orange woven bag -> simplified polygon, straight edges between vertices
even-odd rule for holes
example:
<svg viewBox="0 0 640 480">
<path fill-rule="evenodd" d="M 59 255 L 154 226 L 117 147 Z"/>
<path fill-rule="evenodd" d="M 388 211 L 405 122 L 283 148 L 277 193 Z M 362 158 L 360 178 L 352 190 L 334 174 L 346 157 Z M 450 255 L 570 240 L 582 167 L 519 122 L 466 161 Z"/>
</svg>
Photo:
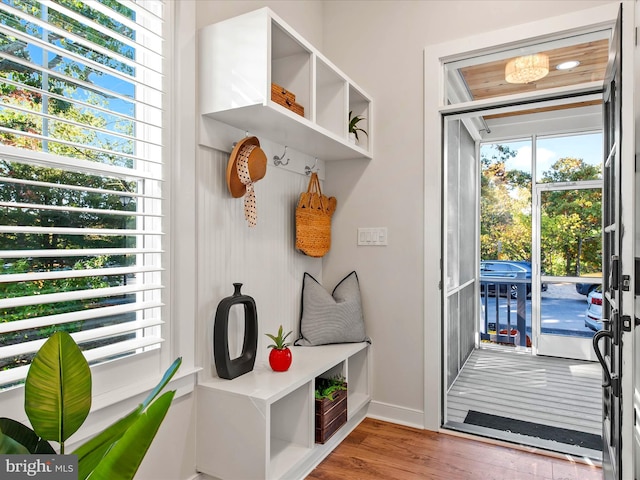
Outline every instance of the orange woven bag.
<svg viewBox="0 0 640 480">
<path fill-rule="evenodd" d="M 316 173 L 312 173 L 307 191 L 300 194 L 300 196 L 295 215 L 296 223 L 296 249 L 305 254 L 312 257 L 322 257 L 329 251 L 331 244 L 331 218 L 337 206 L 337 201 L 335 197 L 327 197 L 322 194 L 319 180 Z"/>
</svg>

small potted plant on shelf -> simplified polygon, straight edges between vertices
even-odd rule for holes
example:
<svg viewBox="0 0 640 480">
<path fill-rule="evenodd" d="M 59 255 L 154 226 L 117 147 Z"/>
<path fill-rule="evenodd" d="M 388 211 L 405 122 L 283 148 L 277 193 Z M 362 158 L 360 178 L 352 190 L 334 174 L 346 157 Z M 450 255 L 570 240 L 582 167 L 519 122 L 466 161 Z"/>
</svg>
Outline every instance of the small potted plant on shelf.
<svg viewBox="0 0 640 480">
<path fill-rule="evenodd" d="M 317 378 L 316 381 L 315 398 L 319 400 L 326 399 L 332 402 L 336 399 L 337 392 L 343 391 L 347 391 L 347 385 L 344 377 L 340 375 L 337 375 L 328 379 L 324 378 Z"/>
<path fill-rule="evenodd" d="M 349 137 L 353 144 L 359 142 L 358 132 L 361 132 L 368 136 L 368 133 L 362 128 L 358 127 L 358 123 L 364 120 L 366 118 L 359 115 L 353 116 L 353 111 L 349 111 L 349 124 L 348 129 L 349 133 Z"/>
<path fill-rule="evenodd" d="M 283 328 L 281 324 L 276 336 L 267 333 L 266 335 L 275 343 L 267 346 L 272 349 L 269 355 L 269 364 L 274 371 L 283 372 L 288 370 L 292 362 L 292 355 L 290 349 L 287 347 L 292 344 L 286 341 L 287 337 L 292 333 L 291 331 L 284 335 L 283 334 Z"/>
<path fill-rule="evenodd" d="M 347 422 L 347 384 L 344 376 L 339 375 L 329 378 L 316 377 L 315 384 L 315 439 L 316 443 L 324 444 L 339 428 Z"/>
</svg>

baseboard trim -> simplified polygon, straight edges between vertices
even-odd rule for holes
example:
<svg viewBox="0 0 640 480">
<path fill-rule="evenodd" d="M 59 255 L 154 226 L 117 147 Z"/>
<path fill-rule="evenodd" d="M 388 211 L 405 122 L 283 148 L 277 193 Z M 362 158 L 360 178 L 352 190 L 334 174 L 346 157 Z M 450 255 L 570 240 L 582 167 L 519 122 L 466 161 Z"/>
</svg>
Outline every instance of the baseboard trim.
<svg viewBox="0 0 640 480">
<path fill-rule="evenodd" d="M 425 429 L 424 422 L 424 412 L 416 409 L 412 409 L 395 405 L 375 401 L 371 401 L 368 409 L 367 416 L 371 418 L 420 429 Z"/>
<path fill-rule="evenodd" d="M 209 477 L 202 473 L 197 473 L 185 479 L 186 480 L 207 480 L 207 477 L 211 479 L 214 477 Z"/>
</svg>

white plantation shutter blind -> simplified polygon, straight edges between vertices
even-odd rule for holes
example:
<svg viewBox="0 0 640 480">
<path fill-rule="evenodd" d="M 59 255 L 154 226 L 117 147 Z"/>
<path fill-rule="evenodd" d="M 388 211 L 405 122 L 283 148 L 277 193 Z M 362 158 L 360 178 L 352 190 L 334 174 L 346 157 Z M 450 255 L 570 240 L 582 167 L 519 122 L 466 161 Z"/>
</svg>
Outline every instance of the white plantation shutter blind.
<svg viewBox="0 0 640 480">
<path fill-rule="evenodd" d="M 163 228 L 163 7 L 162 0 L 95 0 L 80 2 L 73 0 L 0 0 L 0 389 L 20 382 L 25 377 L 31 358 L 54 330 L 69 331 L 92 363 L 125 357 L 159 347 L 161 339 Z"/>
</svg>

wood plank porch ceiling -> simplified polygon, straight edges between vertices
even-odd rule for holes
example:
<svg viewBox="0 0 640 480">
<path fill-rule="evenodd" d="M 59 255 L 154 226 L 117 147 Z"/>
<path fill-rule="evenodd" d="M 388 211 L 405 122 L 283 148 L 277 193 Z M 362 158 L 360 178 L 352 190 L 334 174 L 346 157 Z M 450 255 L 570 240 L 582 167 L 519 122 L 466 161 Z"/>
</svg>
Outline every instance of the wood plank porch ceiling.
<svg viewBox="0 0 640 480">
<path fill-rule="evenodd" d="M 512 94 L 529 92 L 564 86 L 576 85 L 582 83 L 604 80 L 608 58 L 608 39 L 603 39 L 540 52 L 549 55 L 549 74 L 540 80 L 526 84 L 511 84 L 505 81 L 505 67 L 510 58 L 461 68 L 460 72 L 473 99 L 477 100 Z M 557 65 L 570 60 L 579 60 L 581 65 L 569 70 L 556 70 Z M 485 116 L 485 119 L 495 118 L 519 114 L 534 113 L 534 109 L 505 114 Z M 585 102 L 548 108 L 544 111 L 580 106 L 584 106 Z"/>
</svg>

